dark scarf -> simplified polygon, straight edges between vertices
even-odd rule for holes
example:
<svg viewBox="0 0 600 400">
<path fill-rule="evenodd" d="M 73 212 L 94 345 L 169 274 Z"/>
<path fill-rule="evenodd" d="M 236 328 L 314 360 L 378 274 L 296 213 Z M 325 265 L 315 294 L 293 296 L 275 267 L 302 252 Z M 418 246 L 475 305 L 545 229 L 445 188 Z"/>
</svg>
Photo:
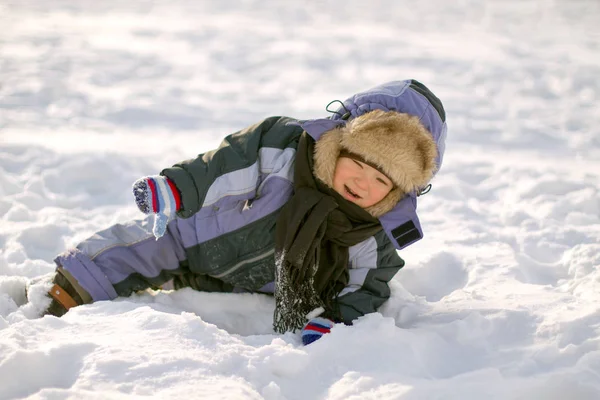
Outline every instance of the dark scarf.
<svg viewBox="0 0 600 400">
<path fill-rule="evenodd" d="M 348 248 L 367 239 L 382 229 L 379 221 L 359 206 L 345 199 L 313 176 L 314 140 L 304 132 L 300 139 L 296 154 L 294 176 L 295 194 L 281 210 L 277 221 L 275 245 L 276 271 L 274 330 L 281 333 L 302 328 L 307 320 L 307 314 L 322 306 L 329 314 L 336 313 L 333 309 L 335 299 L 342 289 L 347 286 L 349 279 L 348 265 L 349 257 Z M 335 314 L 333 319 L 340 319 Z"/>
</svg>

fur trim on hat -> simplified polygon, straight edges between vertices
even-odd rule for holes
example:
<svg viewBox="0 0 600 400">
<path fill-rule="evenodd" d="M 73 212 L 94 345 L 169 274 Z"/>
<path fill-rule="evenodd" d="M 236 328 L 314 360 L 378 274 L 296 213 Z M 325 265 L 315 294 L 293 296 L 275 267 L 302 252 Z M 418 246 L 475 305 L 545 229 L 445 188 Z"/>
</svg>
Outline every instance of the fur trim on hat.
<svg viewBox="0 0 600 400">
<path fill-rule="evenodd" d="M 389 211 L 407 194 L 416 191 L 427 184 L 432 177 L 435 170 L 436 146 L 432 136 L 416 116 L 392 111 L 374 110 L 351 120 L 345 126 L 325 132 L 315 144 L 314 165 L 314 175 L 329 186 L 333 188 L 333 178 L 338 157 L 342 148 L 361 156 L 370 163 L 379 166 L 379 170 L 389 177 L 396 186 L 383 200 L 365 210 L 377 218 Z"/>
</svg>

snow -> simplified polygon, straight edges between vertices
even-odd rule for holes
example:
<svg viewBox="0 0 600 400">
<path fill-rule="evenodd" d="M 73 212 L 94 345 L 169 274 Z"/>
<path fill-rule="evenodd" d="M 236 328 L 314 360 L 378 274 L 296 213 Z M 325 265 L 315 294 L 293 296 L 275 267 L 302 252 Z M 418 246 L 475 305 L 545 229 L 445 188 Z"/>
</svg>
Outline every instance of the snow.
<svg viewBox="0 0 600 400">
<path fill-rule="evenodd" d="M 187 398 L 218 399 L 600 399 L 600 159 L 600 5 L 597 1 L 479 0 L 409 2 L 404 0 L 279 2 L 275 0 L 190 1 L 29 1 L 1 3 L 0 9 L 0 398 L 64 399 Z M 299 334 L 274 335 L 271 326 L 273 303 L 270 297 L 248 294 L 211 294 L 190 291 L 156 292 L 75 308 L 62 318 L 37 318 L 33 304 L 22 305 L 25 280 L 52 272 L 54 256 L 105 226 L 140 216 L 132 200 L 131 185 L 136 179 L 216 146 L 222 137 L 272 114 L 308 118 L 325 116 L 324 105 L 388 80 L 416 78 L 431 88 L 445 103 L 449 129 L 445 163 L 430 192 L 420 199 L 419 210 L 426 238 L 400 253 L 407 263 L 391 283 L 392 297 L 377 313 L 360 318 L 352 327 L 338 326 L 316 343 L 303 348 Z M 43 297 L 44 282 L 37 282 L 33 297 Z"/>
</svg>

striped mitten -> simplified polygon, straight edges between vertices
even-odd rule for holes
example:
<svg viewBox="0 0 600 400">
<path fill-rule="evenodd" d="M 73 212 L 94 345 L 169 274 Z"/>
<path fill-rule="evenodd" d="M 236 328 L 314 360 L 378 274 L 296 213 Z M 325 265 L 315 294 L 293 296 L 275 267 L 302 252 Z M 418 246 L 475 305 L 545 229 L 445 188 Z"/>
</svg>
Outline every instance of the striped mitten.
<svg viewBox="0 0 600 400">
<path fill-rule="evenodd" d="M 305 326 L 302 330 L 302 341 L 305 346 L 312 343 L 320 338 L 325 334 L 329 333 L 334 324 L 334 322 L 326 318 L 317 317 L 310 320 Z"/>
<path fill-rule="evenodd" d="M 177 211 L 181 209 L 181 199 L 180 194 L 174 183 L 168 177 L 155 175 L 141 178 L 134 182 L 133 187 L 133 192 L 135 197 L 135 201 L 140 211 L 146 214 L 156 214 L 153 229 L 154 236 L 158 239 L 164 235 L 168 222 L 173 219 Z"/>
</svg>

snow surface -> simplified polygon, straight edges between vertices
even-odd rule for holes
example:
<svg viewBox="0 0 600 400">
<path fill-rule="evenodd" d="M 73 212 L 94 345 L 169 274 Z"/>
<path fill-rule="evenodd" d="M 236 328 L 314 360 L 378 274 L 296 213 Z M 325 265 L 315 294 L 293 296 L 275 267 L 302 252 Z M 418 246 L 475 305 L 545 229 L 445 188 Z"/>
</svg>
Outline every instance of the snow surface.
<svg viewBox="0 0 600 400">
<path fill-rule="evenodd" d="M 291 2 L 271 0 L 187 1 L 39 1 L 1 2 L 0 7 L 0 311 L 0 398 L 79 399 L 180 398 L 220 399 L 600 399 L 600 27 L 600 3 L 595 0 L 462 0 L 448 1 L 360 0 Z M 359 319 L 353 327 L 340 326 L 314 344 L 303 348 L 298 334 L 274 335 L 271 328 L 273 301 L 267 296 L 196 293 L 190 290 L 148 294 L 75 308 L 63 318 L 36 318 L 31 305 L 22 305 L 25 280 L 53 271 L 53 256 L 107 225 L 139 216 L 129 188 L 135 179 L 214 147 L 223 136 L 273 114 L 307 118 L 325 116 L 325 104 L 386 81 L 413 77 L 427 84 L 445 103 L 449 129 L 445 163 L 430 193 L 420 199 L 420 213 L 427 238 L 400 253 L 408 263 L 392 282 L 392 299 L 377 313 Z"/>
</svg>

